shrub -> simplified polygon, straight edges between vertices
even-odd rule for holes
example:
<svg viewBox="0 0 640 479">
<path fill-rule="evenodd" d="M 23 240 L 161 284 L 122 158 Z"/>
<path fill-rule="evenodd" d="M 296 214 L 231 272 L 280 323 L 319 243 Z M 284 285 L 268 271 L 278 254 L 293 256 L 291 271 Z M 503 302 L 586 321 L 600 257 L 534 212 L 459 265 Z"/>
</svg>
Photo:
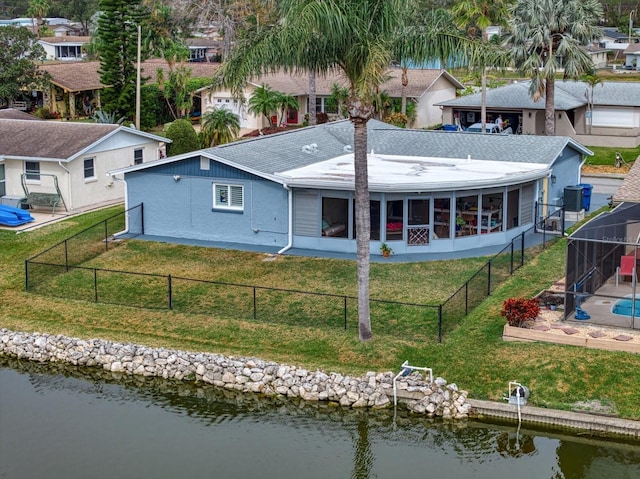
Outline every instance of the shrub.
<svg viewBox="0 0 640 479">
<path fill-rule="evenodd" d="M 34 115 L 39 118 L 44 119 L 59 119 L 60 117 L 60 113 L 58 112 L 51 112 L 48 108 L 44 107 L 40 107 L 35 111 Z"/>
<path fill-rule="evenodd" d="M 539 301 L 535 299 L 511 298 L 504 301 L 501 315 L 506 318 L 507 322 L 510 326 L 521 327 L 524 322 L 535 319 L 540 312 Z"/>
<path fill-rule="evenodd" d="M 197 150 L 200 148 L 200 143 L 196 132 L 190 121 L 181 119 L 172 122 L 167 129 L 166 136 L 173 142 L 168 145 L 168 152 L 169 156 L 173 156 Z"/>
<path fill-rule="evenodd" d="M 393 125 L 398 127 L 405 128 L 409 122 L 409 118 L 405 115 L 401 113 L 395 112 L 385 118 L 385 122 Z"/>
<path fill-rule="evenodd" d="M 328 117 L 327 113 L 322 112 L 318 112 L 316 115 L 317 124 L 321 124 L 329 122 L 328 121 Z"/>
</svg>

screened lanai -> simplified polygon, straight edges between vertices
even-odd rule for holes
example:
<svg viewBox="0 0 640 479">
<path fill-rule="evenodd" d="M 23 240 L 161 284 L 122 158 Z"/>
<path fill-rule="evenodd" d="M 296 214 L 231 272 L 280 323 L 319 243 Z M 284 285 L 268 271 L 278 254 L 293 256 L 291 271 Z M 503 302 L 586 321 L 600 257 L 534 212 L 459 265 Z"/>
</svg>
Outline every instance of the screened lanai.
<svg viewBox="0 0 640 479">
<path fill-rule="evenodd" d="M 640 264 L 640 203 L 622 203 L 612 210 L 601 214 L 581 227 L 568 238 L 566 270 L 566 292 L 565 319 L 584 321 L 598 325 L 640 329 L 640 293 L 637 289 L 638 268 Z"/>
</svg>

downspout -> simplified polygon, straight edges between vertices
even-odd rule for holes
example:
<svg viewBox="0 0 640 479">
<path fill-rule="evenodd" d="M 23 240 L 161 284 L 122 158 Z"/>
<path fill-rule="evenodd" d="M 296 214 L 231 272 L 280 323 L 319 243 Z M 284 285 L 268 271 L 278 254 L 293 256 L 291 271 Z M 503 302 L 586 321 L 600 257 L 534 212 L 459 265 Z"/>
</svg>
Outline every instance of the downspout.
<svg viewBox="0 0 640 479">
<path fill-rule="evenodd" d="M 288 250 L 292 247 L 293 239 L 293 202 L 292 189 L 285 184 L 282 185 L 288 193 L 288 223 L 289 227 L 288 232 L 288 244 L 276 253 L 278 254 L 282 254 Z"/>
<path fill-rule="evenodd" d="M 127 182 L 123 179 L 118 178 L 114 175 L 106 175 L 111 177 L 113 181 L 124 184 L 124 190 L 125 212 L 128 211 L 128 201 L 127 186 Z M 114 234 L 114 237 L 118 237 L 120 235 L 127 234 L 129 231 L 129 216 L 127 213 L 125 216 L 125 230 L 121 231 Z"/>
<path fill-rule="evenodd" d="M 59 162 L 58 160 L 58 165 L 68 174 L 67 181 L 67 191 L 69 203 L 68 208 L 73 211 L 73 202 L 71 188 L 71 174 L 70 170 L 63 165 L 61 159 Z"/>
</svg>

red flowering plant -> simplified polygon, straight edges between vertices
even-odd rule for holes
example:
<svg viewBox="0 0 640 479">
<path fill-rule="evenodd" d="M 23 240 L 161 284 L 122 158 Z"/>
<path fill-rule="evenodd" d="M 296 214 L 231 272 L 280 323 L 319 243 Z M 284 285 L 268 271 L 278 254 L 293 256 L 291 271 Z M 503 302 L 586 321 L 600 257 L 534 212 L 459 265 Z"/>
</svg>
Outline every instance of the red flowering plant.
<svg viewBox="0 0 640 479">
<path fill-rule="evenodd" d="M 521 327 L 526 321 L 535 319 L 540 312 L 539 303 L 537 299 L 509 298 L 503 302 L 503 308 L 500 314 L 507 319 L 507 322 L 510 326 Z"/>
</svg>

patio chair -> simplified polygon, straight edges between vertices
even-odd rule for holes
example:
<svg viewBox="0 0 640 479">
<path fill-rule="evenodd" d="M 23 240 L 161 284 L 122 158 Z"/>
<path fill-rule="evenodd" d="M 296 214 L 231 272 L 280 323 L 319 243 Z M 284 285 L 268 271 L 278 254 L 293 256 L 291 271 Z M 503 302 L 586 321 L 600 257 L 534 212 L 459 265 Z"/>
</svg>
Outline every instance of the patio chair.
<svg viewBox="0 0 640 479">
<path fill-rule="evenodd" d="M 620 276 L 631 276 L 632 285 L 634 285 L 636 280 L 636 260 L 635 255 L 626 255 L 621 257 L 620 262 L 620 266 L 617 267 L 616 272 L 616 287 L 618 287 L 619 281 Z"/>
</svg>

